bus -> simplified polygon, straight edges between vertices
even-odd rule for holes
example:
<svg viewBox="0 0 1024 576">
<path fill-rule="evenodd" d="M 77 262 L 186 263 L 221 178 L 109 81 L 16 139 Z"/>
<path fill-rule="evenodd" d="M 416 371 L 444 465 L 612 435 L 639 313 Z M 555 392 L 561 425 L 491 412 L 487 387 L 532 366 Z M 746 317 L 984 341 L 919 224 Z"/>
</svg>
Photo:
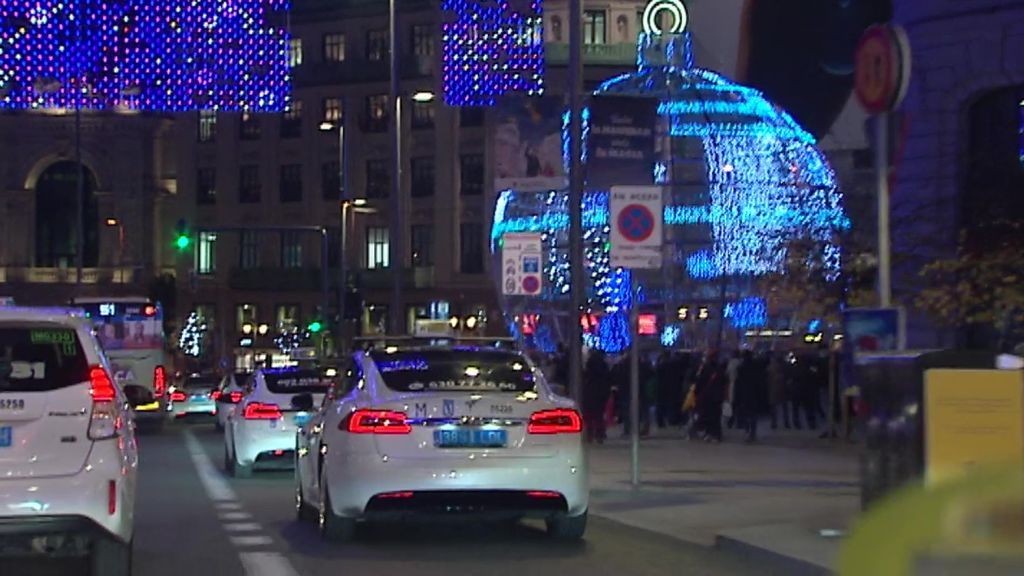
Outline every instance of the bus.
<svg viewBox="0 0 1024 576">
<path fill-rule="evenodd" d="M 135 409 L 137 426 L 161 430 L 166 419 L 167 402 L 166 395 L 170 375 L 168 371 L 168 357 L 163 328 L 163 312 L 161 306 L 144 297 L 117 297 L 113 298 L 74 298 L 71 303 L 73 307 L 82 309 L 94 325 L 98 338 L 104 348 L 116 380 L 122 387 Z"/>
</svg>

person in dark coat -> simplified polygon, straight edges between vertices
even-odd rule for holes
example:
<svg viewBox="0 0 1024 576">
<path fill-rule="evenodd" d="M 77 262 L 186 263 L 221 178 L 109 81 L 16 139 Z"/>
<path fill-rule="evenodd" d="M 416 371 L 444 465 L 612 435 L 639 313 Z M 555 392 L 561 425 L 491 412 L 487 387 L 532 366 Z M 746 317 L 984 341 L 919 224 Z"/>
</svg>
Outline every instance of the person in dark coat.
<svg viewBox="0 0 1024 576">
<path fill-rule="evenodd" d="M 677 401 L 677 390 L 680 386 L 676 362 L 669 352 L 665 351 L 659 357 L 655 368 L 656 376 L 656 416 L 658 428 L 664 428 L 668 425 L 673 425 L 677 423 L 680 404 L 681 400 Z"/>
<path fill-rule="evenodd" d="M 756 439 L 759 397 L 759 389 L 764 378 L 759 368 L 759 364 L 755 359 L 751 351 L 745 350 L 742 354 L 736 377 L 733 400 L 733 409 L 741 429 L 746 430 L 746 440 L 753 443 Z"/>
<path fill-rule="evenodd" d="M 583 408 L 586 432 L 588 442 L 596 441 L 602 444 L 606 437 L 606 429 L 604 417 L 604 412 L 611 388 L 611 375 L 603 352 L 595 349 L 590 354 L 587 360 L 584 373 Z"/>
<path fill-rule="evenodd" d="M 704 438 L 709 441 L 722 441 L 722 407 L 725 397 L 727 383 L 724 370 L 720 363 L 717 351 L 713 350 L 707 353 L 696 372 L 695 389 L 698 419 L 697 425 Z"/>
</svg>

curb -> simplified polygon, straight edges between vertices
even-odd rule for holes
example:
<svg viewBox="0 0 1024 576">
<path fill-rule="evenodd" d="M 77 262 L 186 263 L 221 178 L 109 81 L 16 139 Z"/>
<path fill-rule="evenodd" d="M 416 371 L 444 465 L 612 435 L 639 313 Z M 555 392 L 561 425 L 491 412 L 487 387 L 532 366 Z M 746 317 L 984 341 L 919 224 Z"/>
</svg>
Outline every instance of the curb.
<svg viewBox="0 0 1024 576">
<path fill-rule="evenodd" d="M 715 538 L 715 547 L 744 557 L 766 565 L 769 574 L 784 574 L 788 576 L 831 576 L 834 572 L 822 566 L 780 553 L 727 536 L 719 534 Z"/>
</svg>

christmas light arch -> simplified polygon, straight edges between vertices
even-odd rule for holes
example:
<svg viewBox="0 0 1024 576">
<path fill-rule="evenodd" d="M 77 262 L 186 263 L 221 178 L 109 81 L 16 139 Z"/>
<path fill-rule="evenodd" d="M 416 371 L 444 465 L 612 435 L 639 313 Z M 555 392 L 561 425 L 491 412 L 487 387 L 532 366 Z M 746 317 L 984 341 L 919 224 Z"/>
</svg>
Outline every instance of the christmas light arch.
<svg viewBox="0 0 1024 576">
<path fill-rule="evenodd" d="M 664 216 L 671 253 L 663 271 L 642 277 L 638 306 L 664 313 L 663 344 L 677 343 L 694 324 L 668 322 L 678 306 L 709 303 L 729 327 L 739 329 L 763 326 L 771 321 L 764 300 L 757 294 L 754 279 L 783 270 L 791 240 L 806 239 L 820 247 L 809 264 L 819 267 L 828 280 L 838 276 L 841 253 L 835 235 L 849 226 L 834 173 L 813 137 L 787 113 L 767 100 L 759 91 L 734 83 L 714 72 L 693 66 L 690 34 L 641 34 L 638 44 L 638 70 L 607 80 L 594 93 L 657 99 L 660 160 L 650 179 L 667 190 Z M 545 288 L 540 298 L 502 297 L 512 333 L 521 337 L 516 318 L 528 313 L 537 315 L 539 324 L 548 326 L 549 341 L 532 343 L 545 349 L 567 336 L 569 283 L 568 250 L 568 203 L 566 190 L 532 193 L 504 190 L 498 194 L 491 237 L 494 256 L 500 258 L 500 238 L 506 232 L 541 231 L 548 252 L 544 270 Z M 630 273 L 608 265 L 608 191 L 586 189 L 582 209 L 588 312 L 603 316 L 595 331 L 585 336 L 588 344 L 612 353 L 629 347 L 627 312 L 634 303 L 629 295 Z M 584 111 L 584 138 L 589 113 Z"/>
</svg>

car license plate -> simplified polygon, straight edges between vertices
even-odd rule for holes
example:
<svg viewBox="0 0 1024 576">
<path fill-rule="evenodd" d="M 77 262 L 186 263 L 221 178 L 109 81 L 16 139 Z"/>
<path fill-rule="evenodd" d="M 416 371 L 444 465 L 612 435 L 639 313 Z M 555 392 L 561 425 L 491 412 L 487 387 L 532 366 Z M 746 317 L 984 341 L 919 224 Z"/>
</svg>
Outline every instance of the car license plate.
<svg viewBox="0 0 1024 576">
<path fill-rule="evenodd" d="M 494 430 L 467 428 L 458 428 L 454 429 L 434 430 L 434 443 L 436 447 L 445 448 L 472 447 L 505 447 L 507 443 L 507 432 L 503 430 Z"/>
<path fill-rule="evenodd" d="M 12 426 L 2 426 L 0 429 L 0 448 L 4 448 L 12 446 Z"/>
<path fill-rule="evenodd" d="M 207 396 L 199 394 L 196 394 L 191 396 L 191 400 L 194 401 L 202 401 L 206 400 Z"/>
</svg>

